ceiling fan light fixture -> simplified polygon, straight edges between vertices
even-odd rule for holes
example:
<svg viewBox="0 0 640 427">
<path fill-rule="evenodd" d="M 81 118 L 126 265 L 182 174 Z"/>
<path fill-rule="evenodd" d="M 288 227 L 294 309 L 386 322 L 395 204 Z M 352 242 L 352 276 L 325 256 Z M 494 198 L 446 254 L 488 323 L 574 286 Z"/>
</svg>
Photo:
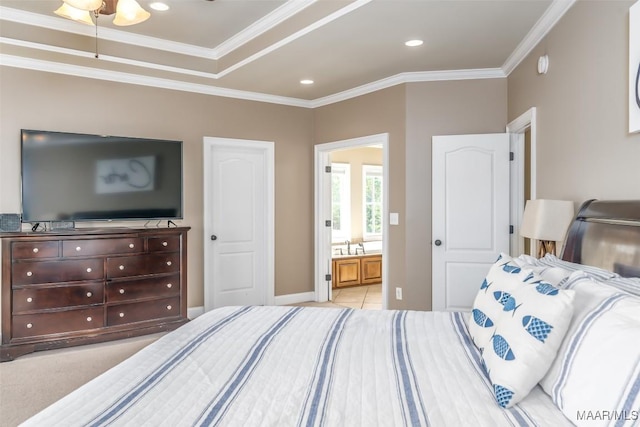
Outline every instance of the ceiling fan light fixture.
<svg viewBox="0 0 640 427">
<path fill-rule="evenodd" d="M 65 4 L 79 10 L 86 11 L 94 11 L 100 9 L 102 6 L 103 0 L 63 0 Z"/>
<path fill-rule="evenodd" d="M 92 19 L 89 11 L 83 10 L 78 9 L 73 7 L 66 3 L 63 3 L 61 7 L 54 11 L 54 13 L 62 17 L 69 19 L 89 25 L 95 25 Z"/>
<path fill-rule="evenodd" d="M 150 13 L 142 8 L 136 0 L 118 0 L 116 10 L 116 15 L 113 21 L 114 24 L 120 26 L 127 26 L 137 24 L 145 21 L 150 17 Z"/>
</svg>

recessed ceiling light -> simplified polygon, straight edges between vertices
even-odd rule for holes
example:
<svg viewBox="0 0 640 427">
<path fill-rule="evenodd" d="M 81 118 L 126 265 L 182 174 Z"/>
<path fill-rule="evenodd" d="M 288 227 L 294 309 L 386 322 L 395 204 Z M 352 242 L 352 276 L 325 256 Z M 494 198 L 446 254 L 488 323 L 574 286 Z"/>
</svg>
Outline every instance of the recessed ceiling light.
<svg viewBox="0 0 640 427">
<path fill-rule="evenodd" d="M 423 40 L 415 39 L 404 42 L 406 43 L 404 44 L 409 47 L 415 47 L 419 46 L 423 44 Z"/>
<path fill-rule="evenodd" d="M 300 80 L 300 83 L 304 85 L 310 85 L 314 83 L 314 81 L 310 79 L 304 79 Z"/>
<path fill-rule="evenodd" d="M 149 4 L 149 7 L 157 11 L 165 11 L 169 10 L 169 6 L 167 4 L 160 2 L 153 2 Z"/>
</svg>

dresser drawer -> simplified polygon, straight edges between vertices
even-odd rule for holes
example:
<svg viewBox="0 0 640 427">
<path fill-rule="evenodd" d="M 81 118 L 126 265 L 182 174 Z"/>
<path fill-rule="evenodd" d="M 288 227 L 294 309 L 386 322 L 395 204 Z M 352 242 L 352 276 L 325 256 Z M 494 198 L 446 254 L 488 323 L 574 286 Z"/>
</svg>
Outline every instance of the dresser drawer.
<svg viewBox="0 0 640 427">
<path fill-rule="evenodd" d="M 114 239 L 80 239 L 63 241 L 62 247 L 63 257 L 69 257 L 104 255 L 115 253 L 139 253 L 144 251 L 143 238 L 116 238 Z"/>
<path fill-rule="evenodd" d="M 2 316 L 0 327 L 0 363 L 31 352 L 108 341 L 174 329 L 188 322 L 186 306 L 187 287 L 186 280 L 187 233 L 189 227 L 158 228 L 145 227 L 141 228 L 117 228 L 64 230 L 38 233 L 0 233 L 1 276 L 0 309 Z"/>
<path fill-rule="evenodd" d="M 74 310 L 18 315 L 14 315 L 12 319 L 12 338 L 21 338 L 55 334 L 59 334 L 90 329 L 100 328 L 104 326 L 104 308 L 102 306 Z"/>
<path fill-rule="evenodd" d="M 17 313 L 37 310 L 100 304 L 104 303 L 104 290 L 103 281 L 97 282 L 84 283 L 76 285 L 54 286 L 41 286 L 13 290 L 13 313 Z"/>
<path fill-rule="evenodd" d="M 18 285 L 44 283 L 51 283 L 77 281 L 84 281 L 102 279 L 104 265 L 102 259 L 84 259 L 80 260 L 43 261 L 39 262 L 19 262 L 12 265 L 13 286 Z"/>
<path fill-rule="evenodd" d="M 159 297 L 166 297 L 179 295 L 180 291 L 180 274 L 176 274 L 168 276 L 147 278 L 114 282 L 108 282 L 106 289 L 106 303 L 129 301 L 140 299 Z"/>
<path fill-rule="evenodd" d="M 59 241 L 30 241 L 28 242 L 14 242 L 11 246 L 13 260 L 24 259 L 53 258 L 58 257 L 58 253 Z"/>
<path fill-rule="evenodd" d="M 148 240 L 148 252 L 176 252 L 180 250 L 180 237 L 176 236 L 167 236 L 165 237 L 150 237 Z"/>
<path fill-rule="evenodd" d="M 107 307 L 107 325 L 109 326 L 125 324 L 165 318 L 168 317 L 175 317 L 180 316 L 180 296 L 170 298 L 166 298 L 158 300 L 140 302 L 115 305 Z"/>
<path fill-rule="evenodd" d="M 180 253 L 168 253 L 166 254 L 150 254 L 122 257 L 113 257 L 107 259 L 107 278 L 113 278 L 126 277 L 138 275 L 159 274 L 177 272 L 180 270 Z"/>
</svg>

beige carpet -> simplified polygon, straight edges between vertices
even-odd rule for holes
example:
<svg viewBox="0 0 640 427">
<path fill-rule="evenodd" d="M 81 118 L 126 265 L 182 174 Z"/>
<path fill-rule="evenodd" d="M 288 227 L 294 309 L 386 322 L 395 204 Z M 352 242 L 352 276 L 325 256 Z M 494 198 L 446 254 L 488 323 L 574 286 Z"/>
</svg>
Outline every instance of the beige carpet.
<svg viewBox="0 0 640 427">
<path fill-rule="evenodd" d="M 14 427 L 77 388 L 125 359 L 159 338 L 163 334 L 155 334 L 112 342 L 81 346 L 63 349 L 39 352 L 19 357 L 12 361 L 0 363 L 0 427 Z"/>
</svg>

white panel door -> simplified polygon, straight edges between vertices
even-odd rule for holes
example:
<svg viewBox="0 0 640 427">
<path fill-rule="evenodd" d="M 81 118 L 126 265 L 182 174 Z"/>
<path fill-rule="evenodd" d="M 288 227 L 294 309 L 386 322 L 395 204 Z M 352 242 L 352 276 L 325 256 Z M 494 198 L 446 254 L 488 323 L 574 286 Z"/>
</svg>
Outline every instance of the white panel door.
<svg viewBox="0 0 640 427">
<path fill-rule="evenodd" d="M 205 138 L 205 214 L 205 310 L 231 305 L 264 305 L 273 302 L 273 238 L 272 234 L 273 186 L 273 143 L 212 138 Z"/>
<path fill-rule="evenodd" d="M 500 252 L 509 253 L 509 199 L 510 195 L 509 176 L 509 138 L 507 134 L 487 134 L 483 135 L 434 136 L 432 150 L 432 303 L 433 310 L 465 311 L 471 308 L 475 296 L 483 279 Z"/>
</svg>

